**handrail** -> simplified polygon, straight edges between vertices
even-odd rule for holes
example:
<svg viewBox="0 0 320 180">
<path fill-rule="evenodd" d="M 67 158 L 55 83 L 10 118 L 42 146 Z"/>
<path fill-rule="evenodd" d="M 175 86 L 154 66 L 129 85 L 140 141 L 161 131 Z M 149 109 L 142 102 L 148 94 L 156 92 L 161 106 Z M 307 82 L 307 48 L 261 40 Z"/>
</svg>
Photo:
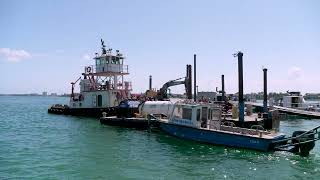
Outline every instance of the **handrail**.
<svg viewBox="0 0 320 180">
<path fill-rule="evenodd" d="M 272 143 L 277 143 L 286 141 L 300 138 L 302 136 L 307 135 L 305 134 L 310 135 L 307 133 L 313 132 L 313 134 L 317 134 L 318 133 L 318 129 L 320 129 L 320 126 L 318 126 L 314 128 L 299 135 L 294 137 L 291 137 L 283 139 L 276 141 L 275 141 Z M 315 131 L 317 132 L 314 132 Z"/>
<path fill-rule="evenodd" d="M 291 146 L 300 145 L 298 144 L 303 144 L 311 142 L 314 142 L 320 140 L 320 138 L 313 138 L 312 140 L 304 141 L 300 142 L 300 141 L 296 143 L 291 144 L 293 143 L 282 145 L 275 147 L 276 149 L 281 148 L 285 148 Z"/>
<path fill-rule="evenodd" d="M 257 130 L 265 131 L 266 130 L 262 127 L 264 126 L 258 125 L 252 125 L 250 128 L 250 129 Z"/>
<path fill-rule="evenodd" d="M 93 73 L 110 72 L 116 72 L 125 73 L 129 73 L 129 70 L 128 65 L 120 64 L 103 64 L 101 65 L 92 65 L 84 66 L 86 74 L 87 73 Z M 87 71 L 88 69 L 87 70 L 88 66 L 90 68 L 90 72 Z"/>
<path fill-rule="evenodd" d="M 235 123 L 227 121 L 225 121 L 225 123 L 224 121 L 222 125 L 231 127 L 233 127 L 231 128 L 236 127 Z"/>
</svg>

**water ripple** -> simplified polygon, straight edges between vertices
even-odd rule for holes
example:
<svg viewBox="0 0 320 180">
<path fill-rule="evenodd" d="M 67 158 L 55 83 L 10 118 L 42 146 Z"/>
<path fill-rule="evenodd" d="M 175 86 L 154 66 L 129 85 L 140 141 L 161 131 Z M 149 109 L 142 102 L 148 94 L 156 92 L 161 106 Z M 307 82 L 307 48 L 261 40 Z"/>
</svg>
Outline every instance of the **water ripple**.
<svg viewBox="0 0 320 180">
<path fill-rule="evenodd" d="M 320 147 L 318 142 L 310 157 L 302 157 L 284 152 L 266 153 L 243 149 L 229 148 L 198 143 L 176 138 L 160 132 L 139 131 L 130 129 L 106 126 L 101 126 L 96 119 L 46 114 L 50 104 L 67 103 L 67 98 L 41 97 L 0 97 L 0 148 L 0 179 L 129 179 L 253 179 L 318 179 L 320 175 Z M 308 129 L 319 124 L 320 120 L 301 120 L 297 119 L 293 121 L 281 121 L 281 132 L 290 133 L 298 129 Z"/>
</svg>

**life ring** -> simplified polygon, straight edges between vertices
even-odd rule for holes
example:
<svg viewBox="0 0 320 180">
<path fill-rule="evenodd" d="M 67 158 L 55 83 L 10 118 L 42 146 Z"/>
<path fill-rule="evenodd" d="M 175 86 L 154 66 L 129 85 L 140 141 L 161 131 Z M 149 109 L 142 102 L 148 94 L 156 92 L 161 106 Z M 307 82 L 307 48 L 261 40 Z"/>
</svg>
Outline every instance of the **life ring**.
<svg viewBox="0 0 320 180">
<path fill-rule="evenodd" d="M 87 67 L 86 70 L 86 72 L 90 73 L 91 71 L 91 67 Z"/>
</svg>

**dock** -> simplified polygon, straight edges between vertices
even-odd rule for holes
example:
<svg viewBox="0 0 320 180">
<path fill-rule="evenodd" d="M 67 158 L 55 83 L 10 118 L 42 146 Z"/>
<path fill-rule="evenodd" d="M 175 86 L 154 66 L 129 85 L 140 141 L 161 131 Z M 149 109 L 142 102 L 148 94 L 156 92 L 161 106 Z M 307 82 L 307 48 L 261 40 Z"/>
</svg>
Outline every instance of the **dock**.
<svg viewBox="0 0 320 180">
<path fill-rule="evenodd" d="M 320 112 L 310 111 L 296 109 L 292 108 L 288 108 L 279 106 L 274 106 L 272 107 L 282 113 L 285 113 L 293 115 L 297 115 L 303 117 L 309 118 L 320 119 Z M 254 107 L 258 107 L 263 108 L 263 104 L 259 103 L 251 102 L 246 102 L 246 104 L 252 105 Z"/>
<path fill-rule="evenodd" d="M 158 126 L 158 122 L 154 119 L 143 118 L 127 117 L 129 118 L 124 117 L 111 116 L 107 117 L 101 117 L 100 119 L 100 123 L 105 125 L 116 126 L 131 128 L 142 129 L 147 129 L 151 127 L 156 127 Z"/>
</svg>

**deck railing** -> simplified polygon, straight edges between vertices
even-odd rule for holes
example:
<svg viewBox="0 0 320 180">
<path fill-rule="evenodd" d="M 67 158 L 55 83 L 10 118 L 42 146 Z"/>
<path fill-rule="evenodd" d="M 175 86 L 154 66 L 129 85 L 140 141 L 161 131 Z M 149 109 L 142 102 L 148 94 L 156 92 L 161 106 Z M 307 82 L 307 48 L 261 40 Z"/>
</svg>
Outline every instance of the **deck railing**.
<svg viewBox="0 0 320 180">
<path fill-rule="evenodd" d="M 93 65 L 85 66 L 85 72 L 88 73 L 129 73 L 129 70 L 128 65 L 118 64 L 105 64 L 103 65 Z"/>
</svg>

